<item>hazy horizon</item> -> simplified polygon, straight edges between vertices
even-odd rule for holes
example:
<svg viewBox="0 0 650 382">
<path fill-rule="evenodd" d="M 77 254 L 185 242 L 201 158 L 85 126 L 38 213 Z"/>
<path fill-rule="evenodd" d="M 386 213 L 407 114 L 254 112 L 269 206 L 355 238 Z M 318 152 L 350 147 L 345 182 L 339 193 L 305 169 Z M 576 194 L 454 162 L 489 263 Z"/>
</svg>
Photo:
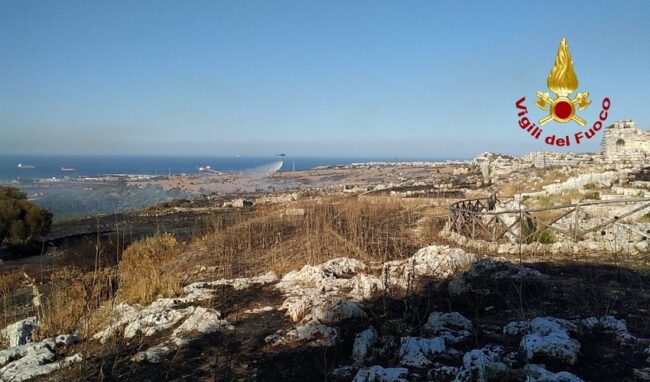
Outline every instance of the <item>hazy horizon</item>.
<svg viewBox="0 0 650 382">
<path fill-rule="evenodd" d="M 487 150 L 516 155 L 553 148 L 531 138 L 518 128 L 514 102 L 525 95 L 530 108 L 536 91 L 546 91 L 546 80 L 561 38 L 566 35 L 582 91 L 590 91 L 593 104 L 583 115 L 592 123 L 605 96 L 613 100 L 607 124 L 623 118 L 633 118 L 640 128 L 650 128 L 649 64 L 650 2 L 556 2 L 535 4 L 470 2 L 331 2 L 263 1 L 163 3 L 159 2 L 13 1 L 2 2 L 0 15 L 0 154 L 157 155 L 263 155 L 282 151 L 295 156 L 356 157 L 443 157 L 469 158 Z M 598 151 L 602 132 L 594 139 L 570 151 Z M 579 130 L 578 125 L 554 125 L 548 130 L 567 135 Z"/>
</svg>

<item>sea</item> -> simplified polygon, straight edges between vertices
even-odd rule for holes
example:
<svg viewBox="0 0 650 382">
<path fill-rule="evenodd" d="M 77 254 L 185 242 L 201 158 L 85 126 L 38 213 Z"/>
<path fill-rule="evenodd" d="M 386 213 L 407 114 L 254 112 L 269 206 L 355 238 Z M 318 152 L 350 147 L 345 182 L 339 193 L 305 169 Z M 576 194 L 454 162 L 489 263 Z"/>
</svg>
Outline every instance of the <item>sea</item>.
<svg viewBox="0 0 650 382">
<path fill-rule="evenodd" d="M 305 170 L 323 166 L 340 165 L 365 162 L 378 162 L 443 161 L 439 158 L 396 158 L 368 157 L 364 158 L 326 157 L 299 157 L 270 155 L 253 157 L 241 156 L 122 156 L 0 155 L 0 185 L 7 184 L 17 187 L 31 200 L 53 213 L 55 220 L 91 216 L 97 214 L 108 214 L 136 210 L 177 199 L 191 198 L 197 195 L 179 188 L 166 189 L 154 184 L 125 186 L 115 180 L 107 182 L 83 179 L 79 182 L 75 180 L 82 178 L 95 178 L 107 175 L 138 176 L 161 176 L 199 173 L 199 168 L 208 166 L 215 171 L 240 173 L 246 176 L 253 174 L 267 174 L 277 170 L 282 161 L 279 171 Z"/>
<path fill-rule="evenodd" d="M 233 172 L 244 171 L 276 162 L 283 161 L 280 171 L 304 170 L 321 166 L 336 165 L 343 165 L 362 162 L 373 162 L 444 161 L 444 158 L 407 158 L 385 157 L 312 157 L 270 156 L 88 156 L 54 155 L 0 155 L 0 181 L 10 181 L 24 179 L 43 179 L 69 177 L 93 177 L 114 174 L 137 175 L 162 175 L 197 174 L 199 167 L 209 166 L 214 171 Z"/>
</svg>

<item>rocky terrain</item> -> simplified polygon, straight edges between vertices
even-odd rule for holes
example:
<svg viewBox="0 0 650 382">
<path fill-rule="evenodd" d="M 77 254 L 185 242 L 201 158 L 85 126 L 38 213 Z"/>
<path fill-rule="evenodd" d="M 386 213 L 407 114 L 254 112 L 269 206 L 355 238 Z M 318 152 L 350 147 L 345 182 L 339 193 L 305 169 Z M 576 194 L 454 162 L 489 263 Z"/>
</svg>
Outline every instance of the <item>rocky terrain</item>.
<svg viewBox="0 0 650 382">
<path fill-rule="evenodd" d="M 216 193 L 192 200 L 181 200 L 123 215 L 59 223 L 53 231 L 50 251 L 39 257 L 5 260 L 0 286 L 5 326 L 0 332 L 0 380 L 68 380 L 369 381 L 650 381 L 650 248 L 650 175 L 641 144 L 624 146 L 609 138 L 606 151 L 596 154 L 535 153 L 519 158 L 485 152 L 472 161 L 443 164 L 363 164 L 314 170 L 328 181 L 292 191 Z M 607 136 L 632 137 L 634 127 L 627 122 L 614 126 Z M 632 161 L 619 160 L 626 147 L 635 153 Z M 304 174 L 275 174 L 294 181 Z M 349 171 L 345 178 L 327 178 L 340 171 Z M 78 242 L 63 246 L 77 235 Z"/>
<path fill-rule="evenodd" d="M 118 364 L 116 374 L 131 380 L 170 378 L 257 380 L 302 380 L 308 378 L 348 381 L 584 381 L 647 380 L 650 363 L 650 346 L 647 308 L 650 298 L 647 291 L 637 294 L 633 285 L 647 282 L 649 277 L 630 271 L 543 263 L 521 266 L 504 259 L 484 259 L 449 246 L 428 246 L 407 259 L 383 263 L 365 263 L 352 258 L 337 258 L 318 265 L 306 265 L 281 277 L 272 272 L 255 277 L 196 282 L 186 285 L 181 297 L 158 299 L 146 306 L 123 303 L 112 306 L 110 324 L 82 343 L 72 334 L 35 341 L 31 334 L 39 324 L 33 316 L 6 327 L 2 332 L 11 345 L 0 353 L 0 377 L 4 380 L 25 380 L 42 375 L 64 380 L 80 372 L 91 380 L 100 376 L 107 349 L 129 355 L 127 359 Z M 227 294 L 228 305 L 219 299 Z M 609 293 L 621 293 L 614 299 Z"/>
</svg>

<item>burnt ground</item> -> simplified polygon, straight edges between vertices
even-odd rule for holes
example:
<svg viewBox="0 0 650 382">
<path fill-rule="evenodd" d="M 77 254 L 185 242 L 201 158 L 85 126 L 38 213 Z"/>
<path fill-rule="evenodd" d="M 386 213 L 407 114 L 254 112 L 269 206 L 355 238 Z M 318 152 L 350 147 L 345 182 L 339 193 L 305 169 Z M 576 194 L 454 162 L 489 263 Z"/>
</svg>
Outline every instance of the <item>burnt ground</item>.
<svg viewBox="0 0 650 382">
<path fill-rule="evenodd" d="M 160 364 L 135 363 L 128 361 L 136 352 L 158 343 L 170 333 L 102 346 L 90 341 L 66 352 L 82 351 L 88 357 L 82 364 L 49 376 L 57 380 L 157 381 L 162 380 L 197 381 L 332 381 L 331 371 L 340 365 L 352 365 L 351 355 L 355 334 L 373 325 L 384 336 L 424 335 L 422 326 L 432 311 L 457 311 L 473 321 L 476 329 L 470 341 L 454 347 L 463 352 L 490 344 L 502 344 L 508 352 L 518 349 L 518 338 L 504 338 L 500 329 L 510 321 L 545 316 L 572 319 L 611 314 L 626 321 L 629 331 L 637 337 L 650 338 L 650 277 L 649 273 L 613 266 L 568 262 L 525 264 L 547 275 L 543 280 L 496 280 L 486 275 L 471 279 L 472 290 L 459 296 L 451 296 L 448 292 L 448 281 L 429 281 L 420 291 L 402 299 L 383 298 L 363 304 L 369 319 L 347 321 L 339 325 L 341 339 L 337 346 L 329 348 L 297 344 L 290 346 L 270 346 L 265 343 L 264 338 L 280 329 L 287 329 L 294 324 L 279 310 L 258 314 L 243 314 L 246 309 L 265 306 L 279 307 L 284 299 L 271 285 L 238 291 L 225 286 L 209 304 L 224 314 L 225 318 L 235 326 L 235 330 L 207 335 L 195 341 Z M 548 360 L 534 360 L 545 364 L 550 371 L 571 371 L 587 381 L 632 381 L 632 369 L 645 366 L 639 347 L 619 345 L 609 333 L 595 333 L 573 336 L 583 345 L 578 362 L 572 367 L 556 365 Z M 376 354 L 369 365 L 378 364 L 386 367 L 397 365 L 397 343 L 380 354 Z M 444 363 L 459 366 L 461 359 L 449 359 Z M 422 380 L 426 380 L 426 370 L 421 370 Z"/>
<path fill-rule="evenodd" d="M 0 274 L 16 271 L 23 271 L 39 283 L 41 293 L 47 293 L 48 281 L 54 270 L 69 266 L 73 266 L 85 271 L 92 271 L 96 265 L 100 268 L 116 266 L 122 252 L 134 241 L 162 232 L 172 233 L 180 240 L 190 241 L 194 237 L 202 235 L 211 230 L 213 220 L 219 214 L 228 213 L 232 211 L 193 212 L 189 211 L 157 216 L 149 216 L 137 213 L 130 213 L 98 216 L 55 223 L 44 241 L 26 249 L 21 254 L 11 253 L 5 248 L 0 247 Z M 31 303 L 33 297 L 31 287 L 20 286 L 11 297 L 11 301 L 9 305 L 12 309 L 11 319 L 17 320 L 34 314 Z M 0 303 L 0 315 L 4 315 L 4 305 Z"/>
<path fill-rule="evenodd" d="M 54 269 L 72 265 L 88 270 L 94 270 L 98 243 L 100 248 L 99 259 L 100 267 L 116 265 L 120 254 L 133 242 L 160 233 L 173 233 L 180 241 L 187 241 L 211 231 L 213 222 L 221 214 L 230 213 L 230 210 L 201 212 L 191 211 L 155 216 L 137 213 L 106 215 L 71 220 L 55 223 L 42 243 L 38 243 L 19 254 L 12 253 L 0 247 L 0 274 L 16 270 L 24 270 L 41 283 L 46 282 L 45 278 Z"/>
</svg>

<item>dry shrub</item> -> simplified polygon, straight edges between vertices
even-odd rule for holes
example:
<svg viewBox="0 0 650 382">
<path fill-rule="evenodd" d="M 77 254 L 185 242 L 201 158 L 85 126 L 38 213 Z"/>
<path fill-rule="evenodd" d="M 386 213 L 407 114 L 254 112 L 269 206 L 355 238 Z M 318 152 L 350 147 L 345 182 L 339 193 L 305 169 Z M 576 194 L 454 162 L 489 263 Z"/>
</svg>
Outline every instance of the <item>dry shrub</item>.
<svg viewBox="0 0 650 382">
<path fill-rule="evenodd" d="M 331 230 L 341 237 L 345 241 L 351 243 L 367 255 L 367 259 L 379 261 L 391 260 L 410 256 L 419 246 L 411 235 L 410 231 L 420 215 L 411 209 L 404 206 L 401 201 L 391 198 L 349 198 L 336 203 L 317 205 L 311 213 L 306 216 L 311 220 L 309 224 L 325 231 Z"/>
<path fill-rule="evenodd" d="M 580 202 L 587 201 L 600 200 L 600 193 L 596 191 L 581 192 L 579 189 L 571 189 L 558 194 L 554 194 L 527 199 L 525 203 L 528 206 L 532 208 L 547 208 L 559 206 L 565 206 L 573 204 L 576 201 Z"/>
<path fill-rule="evenodd" d="M 442 231 L 447 221 L 447 214 L 437 214 L 439 215 L 432 216 L 425 220 L 424 231 L 421 235 L 421 240 L 426 244 L 433 242 L 438 239 L 438 235 L 440 231 Z"/>
<path fill-rule="evenodd" d="M 61 334 L 76 333 L 82 337 L 86 338 L 90 336 L 94 329 L 92 323 L 96 310 L 106 301 L 112 298 L 117 282 L 116 273 L 110 268 L 87 273 L 79 268 L 70 266 L 63 268 L 54 272 L 51 277 L 50 292 L 42 303 L 42 309 L 39 309 L 39 317 L 40 325 L 36 336 L 41 338 Z"/>
<path fill-rule="evenodd" d="M 172 234 L 162 234 L 135 242 L 126 249 L 119 264 L 120 286 L 120 296 L 130 303 L 148 304 L 155 300 L 158 295 L 169 297 L 176 295 L 181 292 L 182 273 L 172 266 L 173 261 L 181 252 L 181 246 Z"/>
<path fill-rule="evenodd" d="M 0 275 L 0 299 L 2 304 L 4 323 L 5 327 L 9 323 L 15 321 L 15 314 L 12 314 L 11 305 L 12 307 L 12 298 L 23 280 L 23 270 L 14 270 Z"/>
<path fill-rule="evenodd" d="M 551 184 L 563 182 L 567 180 L 571 174 L 557 169 L 532 169 L 529 171 L 520 175 L 503 185 L 498 192 L 499 196 L 503 198 L 510 197 L 520 193 L 529 192 L 542 191 L 543 187 Z M 537 174 L 541 180 L 537 180 L 533 182 L 530 181 L 530 177 Z"/>
<path fill-rule="evenodd" d="M 284 216 L 285 206 L 261 206 L 220 217 L 214 225 L 214 231 L 196 243 L 206 247 L 212 264 L 218 266 L 220 277 L 230 277 L 255 274 L 270 269 L 280 272 L 309 263 L 314 264 L 339 256 L 348 256 L 368 260 L 384 261 L 410 256 L 422 245 L 413 231 L 415 223 L 423 216 L 416 209 L 399 200 L 383 197 L 362 198 L 350 197 L 312 200 L 303 200 L 290 207 L 304 209 L 304 215 Z"/>
<path fill-rule="evenodd" d="M 296 225 L 291 221 L 282 218 L 278 211 L 265 207 L 258 207 L 253 211 L 238 211 L 220 216 L 213 224 L 213 231 L 201 240 L 201 244 L 208 244 L 212 264 L 219 267 L 221 277 L 231 277 L 241 274 L 249 261 L 258 259 L 255 255 L 262 254 L 270 250 L 276 245 L 287 240 L 296 234 Z"/>
</svg>

